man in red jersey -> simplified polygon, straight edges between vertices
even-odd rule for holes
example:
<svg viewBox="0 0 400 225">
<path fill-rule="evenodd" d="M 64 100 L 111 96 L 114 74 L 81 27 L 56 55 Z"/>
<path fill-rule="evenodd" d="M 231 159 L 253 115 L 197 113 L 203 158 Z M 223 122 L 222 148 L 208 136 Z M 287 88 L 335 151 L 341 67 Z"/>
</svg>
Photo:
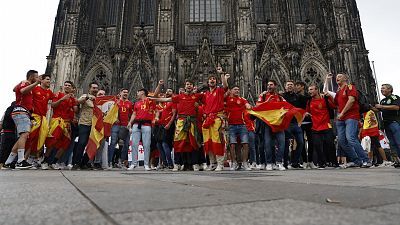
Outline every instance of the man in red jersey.
<svg viewBox="0 0 400 225">
<path fill-rule="evenodd" d="M 34 158 L 38 157 L 38 153 L 43 147 L 48 134 L 49 129 L 48 122 L 46 117 L 48 109 L 48 105 L 49 101 L 53 98 L 53 93 L 50 89 L 50 83 L 51 79 L 50 75 L 45 74 L 41 76 L 41 81 L 40 86 L 36 86 L 32 91 L 33 97 L 33 112 L 32 116 L 34 120 L 32 121 L 33 123 L 26 146 L 27 151 L 25 155 L 30 155 L 32 154 Z"/>
<path fill-rule="evenodd" d="M 285 145 L 285 135 L 284 131 L 277 132 L 273 133 L 271 128 L 267 124 L 263 124 L 264 128 L 264 132 L 263 136 L 264 140 L 264 145 L 265 159 L 267 164 L 265 169 L 269 171 L 275 169 L 283 171 L 286 170 L 282 162 L 283 158 L 284 151 Z M 260 94 L 258 100 L 256 104 L 260 104 L 266 102 L 280 102 L 286 100 L 277 93 L 277 83 L 273 80 L 269 80 L 267 84 L 267 90 Z M 275 147 L 272 143 L 272 138 L 274 137 L 276 141 L 276 145 L 278 146 L 275 159 L 276 167 L 273 166 L 273 151 Z"/>
<path fill-rule="evenodd" d="M 205 152 L 209 155 L 210 161 L 210 170 L 214 169 L 211 162 L 217 161 L 217 166 L 216 171 L 221 171 L 224 167 L 223 162 L 224 164 L 225 143 L 224 136 L 222 132 L 224 128 L 224 101 L 225 93 L 228 89 L 228 84 L 227 80 L 231 75 L 224 73 L 221 67 L 217 67 L 216 70 L 220 75 L 223 87 L 217 87 L 217 77 L 215 73 L 211 72 L 209 76 L 208 81 L 209 90 L 204 93 L 203 97 L 204 109 L 204 113 L 207 117 L 203 123 L 202 130 L 203 135 L 204 147 Z"/>
<path fill-rule="evenodd" d="M 131 166 L 136 167 L 137 165 L 137 158 L 139 141 L 142 140 L 143 145 L 144 149 L 144 165 L 146 172 L 151 170 L 149 162 L 150 161 L 151 133 L 151 128 L 154 123 L 159 120 L 158 113 L 156 109 L 155 101 L 151 100 L 148 96 L 148 90 L 144 89 L 137 90 L 137 97 L 138 101 L 134 104 L 133 111 L 132 115 L 129 122 L 127 126 L 131 129 L 132 133 L 132 151 L 133 155 L 132 160 L 133 160 Z"/>
<path fill-rule="evenodd" d="M 226 109 L 228 120 L 229 127 L 228 128 L 229 132 L 230 152 L 232 161 L 232 165 L 231 170 L 237 170 L 236 149 L 238 145 L 238 137 L 243 148 L 241 156 L 242 161 L 242 165 L 245 170 L 251 170 L 249 166 L 247 161 L 248 157 L 249 143 L 249 138 L 248 131 L 246 127 L 245 114 L 245 109 L 251 109 L 251 105 L 249 104 L 247 100 L 239 96 L 240 90 L 239 86 L 234 86 L 231 90 L 231 95 L 225 99 L 226 103 Z"/>
<path fill-rule="evenodd" d="M 111 139 L 110 144 L 108 150 L 108 162 L 110 167 L 119 160 L 117 158 L 114 162 L 115 147 L 118 142 L 122 137 L 124 144 L 120 156 L 122 161 L 128 161 L 128 153 L 129 143 L 130 139 L 129 132 L 125 132 L 122 130 L 126 129 L 133 112 L 133 103 L 128 100 L 129 90 L 125 88 L 121 88 L 119 95 L 120 97 L 117 102 L 118 108 L 118 121 L 112 126 L 111 133 Z M 127 134 L 126 136 L 121 134 Z"/>
<path fill-rule="evenodd" d="M 358 93 L 355 86 L 348 83 L 348 76 L 345 74 L 338 74 L 336 77 L 336 81 L 339 87 L 334 99 L 336 105 L 338 109 L 337 121 L 336 122 L 338 141 L 339 144 L 346 153 L 351 162 L 347 164 L 347 167 L 355 167 L 359 166 L 364 167 L 368 167 L 372 166 L 366 153 L 362 147 L 358 138 L 359 130 L 359 126 L 360 117 L 358 99 Z M 328 77 L 332 76 L 329 73 Z"/>
<path fill-rule="evenodd" d="M 46 144 L 47 150 L 45 154 L 44 160 L 42 164 L 42 169 L 48 169 L 49 164 L 55 169 L 59 169 L 59 166 L 55 163 L 61 158 L 64 153 L 64 151 L 68 148 L 71 141 L 71 124 L 74 118 L 74 113 L 78 110 L 77 106 L 78 104 L 77 100 L 73 96 L 73 90 L 74 84 L 70 81 L 65 81 L 64 83 L 63 90 L 55 94 L 52 100 L 51 105 L 53 109 L 53 113 L 52 118 L 50 124 L 50 129 L 49 134 L 46 140 Z M 48 161 L 54 148 L 57 152 L 52 162 Z"/>
<path fill-rule="evenodd" d="M 159 111 L 161 114 L 159 123 L 161 127 L 160 127 L 162 138 L 162 140 L 158 142 L 158 147 L 161 152 L 161 154 L 164 166 L 169 167 L 167 168 L 173 169 L 173 164 L 171 154 L 172 149 L 173 145 L 173 140 L 175 128 L 175 124 L 174 122 L 177 114 L 176 103 L 170 102 L 165 103 L 161 103 Z M 168 88 L 165 93 L 165 98 L 169 98 L 173 96 L 173 89 Z"/>
<path fill-rule="evenodd" d="M 171 101 L 176 104 L 177 112 L 177 119 L 175 132 L 174 139 L 174 166 L 173 171 L 177 171 L 183 168 L 184 163 L 188 164 L 188 162 L 192 156 L 192 153 L 196 151 L 200 148 L 201 142 L 201 135 L 197 126 L 197 122 L 198 104 L 201 99 L 202 95 L 198 93 L 193 93 L 194 87 L 194 83 L 189 80 L 185 80 L 185 92 L 179 94 L 168 98 L 159 98 L 155 100 L 165 102 Z"/>
<path fill-rule="evenodd" d="M 332 97 L 324 96 L 321 95 L 317 86 L 315 85 L 309 85 L 308 92 L 311 98 L 307 104 L 306 111 L 311 115 L 312 125 L 312 137 L 314 146 L 313 147 L 317 154 L 318 164 L 318 169 L 324 169 L 326 165 L 326 156 L 331 156 L 328 158 L 335 159 L 336 157 L 335 152 L 334 137 L 331 123 L 330 122 L 330 115 L 329 110 L 334 108 L 334 102 Z"/>
<path fill-rule="evenodd" d="M 25 147 L 31 128 L 31 123 L 30 119 L 33 108 L 33 103 L 32 90 L 40 83 L 40 79 L 38 75 L 38 72 L 34 70 L 27 71 L 26 79 L 18 84 L 13 90 L 16 95 L 16 105 L 12 113 L 12 118 L 17 128 L 17 133 L 19 137 L 17 141 L 13 147 L 11 152 L 5 163 L 4 167 L 7 169 L 17 156 L 18 157 L 16 168 L 23 169 L 31 168 L 33 166 L 25 160 Z"/>
</svg>

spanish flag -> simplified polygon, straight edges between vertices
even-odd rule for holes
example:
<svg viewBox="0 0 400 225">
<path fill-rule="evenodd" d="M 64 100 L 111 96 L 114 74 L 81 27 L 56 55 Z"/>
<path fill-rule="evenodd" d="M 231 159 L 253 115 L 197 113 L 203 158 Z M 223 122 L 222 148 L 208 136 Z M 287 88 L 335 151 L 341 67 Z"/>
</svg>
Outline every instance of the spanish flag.
<svg viewBox="0 0 400 225">
<path fill-rule="evenodd" d="M 366 113 L 365 113 L 363 126 L 362 129 L 360 137 L 362 138 L 368 136 L 372 137 L 375 136 L 379 136 L 379 132 L 378 123 L 375 113 L 371 110 Z"/>
<path fill-rule="evenodd" d="M 248 113 L 257 117 L 262 120 L 271 127 L 272 132 L 278 132 L 286 130 L 289 126 L 292 119 L 295 118 L 299 124 L 303 121 L 306 112 L 303 109 L 294 107 L 294 106 L 287 102 L 265 102 L 255 107 L 251 110 L 248 110 Z"/>
<path fill-rule="evenodd" d="M 55 148 L 58 150 L 62 149 L 66 150 L 70 144 L 71 140 L 70 133 L 70 122 L 68 122 L 64 121 L 61 117 L 56 117 L 58 118 L 52 118 L 50 124 L 50 131 L 45 143 L 47 148 Z"/>
<path fill-rule="evenodd" d="M 97 97 L 94 103 L 92 122 L 92 126 L 87 146 L 86 151 L 88 155 L 91 160 L 95 157 L 97 149 L 99 148 L 100 144 L 104 137 L 110 136 L 112 126 L 116 121 L 118 117 L 118 107 L 115 103 L 115 96 L 105 96 L 101 97 Z M 103 112 L 105 112 L 105 115 L 103 119 Z"/>
<path fill-rule="evenodd" d="M 39 150 L 41 150 L 45 143 L 45 141 L 48 135 L 49 129 L 49 125 L 47 120 L 45 116 L 41 116 L 37 114 L 31 114 L 34 119 L 32 122 L 32 127 L 29 136 L 29 140 L 27 141 L 28 145 L 27 148 L 31 149 L 32 154 L 33 153 L 38 153 Z"/>
</svg>

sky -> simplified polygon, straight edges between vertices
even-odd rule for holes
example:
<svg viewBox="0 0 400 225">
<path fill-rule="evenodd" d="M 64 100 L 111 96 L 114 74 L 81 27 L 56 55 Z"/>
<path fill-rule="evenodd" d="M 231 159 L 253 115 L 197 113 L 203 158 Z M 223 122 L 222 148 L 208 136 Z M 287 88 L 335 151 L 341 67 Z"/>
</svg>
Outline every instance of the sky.
<svg viewBox="0 0 400 225">
<path fill-rule="evenodd" d="M 13 87 L 19 82 L 25 78 L 26 72 L 30 69 L 38 70 L 40 75 L 45 72 L 46 64 L 46 57 L 49 53 L 55 17 L 56 16 L 59 0 L 22 0 L 6 1 L 2 0 L 0 3 L 0 26 L 1 30 L 0 39 L 0 114 L 2 115 L 5 110 L 11 102 L 16 98 L 12 91 Z M 400 95 L 400 86 L 398 70 L 396 66 L 399 61 L 400 44 L 397 42 L 400 35 L 400 27 L 397 23 L 400 19 L 400 14 L 397 9 L 400 9 L 400 1 L 396 0 L 387 0 L 378 2 L 375 0 L 359 0 L 357 3 L 359 8 L 366 47 L 370 52 L 369 57 L 370 61 L 374 61 L 376 70 L 377 78 L 379 84 L 390 83 L 394 86 L 394 93 Z"/>
</svg>

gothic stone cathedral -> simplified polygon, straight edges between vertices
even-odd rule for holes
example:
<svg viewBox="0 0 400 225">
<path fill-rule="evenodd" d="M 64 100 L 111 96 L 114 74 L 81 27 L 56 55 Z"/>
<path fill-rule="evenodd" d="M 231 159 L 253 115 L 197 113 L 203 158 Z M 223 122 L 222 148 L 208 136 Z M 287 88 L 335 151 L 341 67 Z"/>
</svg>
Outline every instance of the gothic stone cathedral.
<svg viewBox="0 0 400 225">
<path fill-rule="evenodd" d="M 243 97 L 253 99 L 263 90 L 266 80 L 271 79 L 277 80 L 281 88 L 287 80 L 303 81 L 308 84 L 321 83 L 328 72 L 345 72 L 350 75 L 350 79 L 369 96 L 376 96 L 375 85 L 368 58 L 368 52 L 365 47 L 356 0 L 60 0 L 54 27 L 53 38 L 46 72 L 52 74 L 54 88 L 57 90 L 65 80 L 72 80 L 77 84 L 79 93 L 86 92 L 89 83 L 96 80 L 108 94 L 116 94 L 121 87 L 129 88 L 132 99 L 139 88 L 154 89 L 160 79 L 164 79 L 167 86 L 176 90 L 184 84 L 185 79 L 190 78 L 200 85 L 205 84 L 209 73 L 219 64 L 232 75 L 229 82 L 241 85 Z"/>
</svg>

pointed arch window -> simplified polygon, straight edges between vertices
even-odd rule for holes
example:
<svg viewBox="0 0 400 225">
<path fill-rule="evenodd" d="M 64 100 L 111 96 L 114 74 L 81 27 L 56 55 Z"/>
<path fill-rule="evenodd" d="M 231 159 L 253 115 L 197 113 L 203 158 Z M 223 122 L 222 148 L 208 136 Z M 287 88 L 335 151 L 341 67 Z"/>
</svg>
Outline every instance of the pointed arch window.
<svg viewBox="0 0 400 225">
<path fill-rule="evenodd" d="M 221 7 L 221 0 L 190 0 L 189 4 L 190 22 L 215 22 L 220 21 L 222 20 Z"/>
</svg>

